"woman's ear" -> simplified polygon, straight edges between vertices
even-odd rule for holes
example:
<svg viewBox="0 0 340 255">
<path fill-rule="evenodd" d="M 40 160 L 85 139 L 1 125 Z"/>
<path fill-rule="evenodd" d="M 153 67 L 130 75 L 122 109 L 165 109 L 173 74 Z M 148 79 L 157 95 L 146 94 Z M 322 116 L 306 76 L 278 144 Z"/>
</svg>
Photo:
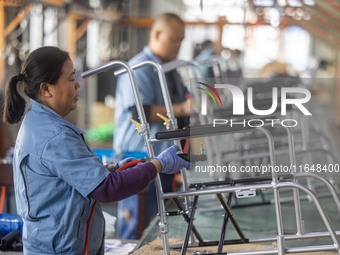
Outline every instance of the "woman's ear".
<svg viewBox="0 0 340 255">
<path fill-rule="evenodd" d="M 47 83 L 41 83 L 40 86 L 40 90 L 39 88 L 40 94 L 42 97 L 46 97 L 47 98 L 52 97 L 51 88 L 51 86 Z"/>
</svg>

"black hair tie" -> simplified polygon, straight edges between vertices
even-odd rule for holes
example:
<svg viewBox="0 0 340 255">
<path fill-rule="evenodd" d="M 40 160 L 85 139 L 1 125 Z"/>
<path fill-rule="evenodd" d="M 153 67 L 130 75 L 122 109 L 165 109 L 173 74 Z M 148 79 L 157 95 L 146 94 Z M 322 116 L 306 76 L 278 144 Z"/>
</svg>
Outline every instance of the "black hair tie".
<svg viewBox="0 0 340 255">
<path fill-rule="evenodd" d="M 24 81 L 25 79 L 24 78 L 24 74 L 20 73 L 17 75 L 18 81 Z"/>
</svg>

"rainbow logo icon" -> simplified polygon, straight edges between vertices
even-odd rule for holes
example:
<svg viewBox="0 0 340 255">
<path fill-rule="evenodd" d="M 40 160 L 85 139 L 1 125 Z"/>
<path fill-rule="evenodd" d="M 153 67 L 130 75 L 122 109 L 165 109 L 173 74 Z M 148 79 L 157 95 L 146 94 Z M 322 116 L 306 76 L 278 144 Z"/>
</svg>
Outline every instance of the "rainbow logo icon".
<svg viewBox="0 0 340 255">
<path fill-rule="evenodd" d="M 196 82 L 206 87 L 203 87 L 197 86 L 198 89 L 202 90 L 205 94 L 210 96 L 210 97 L 214 103 L 214 105 L 217 105 L 217 100 L 219 103 L 221 107 L 223 104 L 222 100 L 219 94 L 216 89 L 212 86 L 208 84 L 201 82 Z"/>
</svg>

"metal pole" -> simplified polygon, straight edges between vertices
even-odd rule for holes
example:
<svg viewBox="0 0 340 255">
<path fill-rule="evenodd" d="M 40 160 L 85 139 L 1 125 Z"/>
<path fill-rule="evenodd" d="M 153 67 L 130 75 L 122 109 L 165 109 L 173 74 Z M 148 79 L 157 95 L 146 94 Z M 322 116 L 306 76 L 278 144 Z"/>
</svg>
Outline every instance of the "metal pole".
<svg viewBox="0 0 340 255">
<path fill-rule="evenodd" d="M 272 173 L 272 182 L 274 194 L 275 208 L 277 227 L 278 234 L 277 237 L 277 244 L 278 254 L 280 255 L 284 255 L 285 253 L 285 242 L 284 235 L 282 218 L 282 214 L 280 200 L 279 190 L 277 189 L 278 179 L 277 175 L 275 171 L 276 161 L 275 154 L 275 150 L 273 138 L 269 131 L 266 129 L 262 127 L 258 127 L 258 129 L 264 133 L 268 141 L 269 150 L 270 158 L 270 164 L 273 168 Z"/>
<path fill-rule="evenodd" d="M 105 72 L 110 70 L 117 66 L 123 67 L 126 71 L 129 77 L 136 102 L 136 106 L 138 114 L 141 124 L 141 130 L 139 133 L 143 136 L 146 143 L 148 153 L 150 157 L 154 157 L 154 151 L 151 143 L 150 142 L 150 130 L 149 125 L 146 120 L 145 112 L 144 111 L 142 102 L 139 94 L 135 76 L 130 66 L 126 62 L 122 61 L 111 61 L 111 62 L 84 72 L 80 75 L 84 78 L 103 72 Z M 164 203 L 158 203 L 160 212 L 160 228 L 161 230 L 164 249 L 164 252 L 168 252 L 166 253 L 169 254 L 169 245 L 167 235 L 168 230 L 166 220 Z M 157 187 L 160 193 L 162 193 L 160 178 L 158 174 L 156 178 Z"/>
<path fill-rule="evenodd" d="M 303 222 L 301 214 L 301 207 L 299 195 L 299 190 L 295 189 L 293 191 L 294 204 L 297 229 L 297 235 L 301 235 L 304 233 Z M 296 164 L 295 150 L 294 139 L 292 130 L 288 127 L 283 127 L 286 129 L 288 136 L 288 140 L 289 154 L 291 166 L 295 171 L 295 172 L 292 173 L 294 182 L 297 183 L 297 179 L 294 176 L 296 171 Z"/>
<path fill-rule="evenodd" d="M 171 124 L 169 128 L 172 129 L 177 129 L 177 121 L 175 118 L 169 92 L 164 73 L 162 70 L 161 66 L 157 63 L 150 61 L 145 61 L 129 67 L 134 70 L 150 65 L 156 68 L 161 87 L 163 97 L 166 109 L 167 115 Z M 162 240 L 164 249 L 164 253 L 169 253 L 169 245 L 167 236 L 168 228 L 166 218 L 166 212 L 163 197 L 163 192 L 160 178 L 158 176 L 156 179 L 157 196 L 157 201 L 160 220 L 159 227 L 160 227 L 160 231 L 162 235 Z M 127 72 L 127 70 L 119 70 L 114 72 L 114 75 L 118 76 Z M 152 147 L 151 139 L 147 139 L 149 140 L 145 140 L 146 144 Z M 176 140 L 175 142 L 180 148 L 180 141 Z M 153 153 L 151 156 L 152 157 L 156 156 Z M 183 176 L 183 170 L 182 173 Z"/>
<path fill-rule="evenodd" d="M 164 73 L 169 72 L 180 67 L 186 66 L 190 65 L 196 67 L 200 77 L 204 77 L 202 73 L 199 66 L 195 63 L 190 61 L 177 60 L 161 65 L 152 61 L 144 61 L 140 63 L 130 66 L 131 69 L 135 70 L 143 67 L 149 65 L 153 66 L 156 70 L 158 74 L 158 79 L 159 79 L 167 115 L 171 124 L 170 129 L 175 130 L 178 128 L 176 119 L 174 114 L 171 100 L 170 95 L 166 81 Z M 167 229 L 164 201 L 162 188 L 160 180 L 159 181 L 157 177 L 156 184 L 159 193 L 158 194 L 157 199 L 159 206 L 159 214 L 163 216 L 160 217 L 160 225 L 162 236 L 164 250 L 164 254 L 169 250 L 168 243 L 166 235 L 168 230 Z M 181 171 L 183 182 L 183 189 L 188 191 L 189 187 L 189 183 L 187 175 L 185 171 Z M 190 203 L 190 198 L 185 196 L 185 207 L 188 211 Z M 126 70 L 121 69 L 114 72 L 116 76 L 126 73 Z M 181 147 L 179 140 L 175 140 L 174 143 Z M 150 139 L 145 143 L 152 143 Z M 191 239 L 192 243 L 194 241 L 193 236 Z"/>
</svg>

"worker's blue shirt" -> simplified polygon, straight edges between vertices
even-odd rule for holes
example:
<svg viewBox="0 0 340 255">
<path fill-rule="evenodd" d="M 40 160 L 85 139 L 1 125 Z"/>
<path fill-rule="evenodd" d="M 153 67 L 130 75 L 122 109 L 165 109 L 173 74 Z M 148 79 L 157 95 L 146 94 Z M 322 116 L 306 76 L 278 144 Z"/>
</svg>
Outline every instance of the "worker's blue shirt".
<svg viewBox="0 0 340 255">
<path fill-rule="evenodd" d="M 116 153 L 130 151 L 146 151 L 146 148 L 144 139 L 137 131 L 135 125 L 131 123 L 128 119 L 133 117 L 130 108 L 135 105 L 135 100 L 131 84 L 128 75 L 123 75 L 117 80 L 116 99 L 115 126 L 114 145 Z M 164 105 L 164 100 L 162 95 L 161 86 L 159 81 L 157 72 L 153 66 L 145 66 L 134 71 L 139 92 L 140 97 L 143 105 L 154 105 L 152 104 Z M 173 103 L 178 103 L 186 100 L 185 96 L 188 92 L 186 88 L 183 84 L 177 72 L 171 83 L 167 78 L 167 83 L 170 93 L 171 98 Z M 159 58 L 152 53 L 149 47 L 145 47 L 142 52 L 138 54 L 129 61 L 130 66 L 148 60 L 161 64 L 162 62 Z M 149 122 L 150 126 L 150 135 L 152 139 L 157 132 L 167 130 L 162 122 Z M 173 142 L 168 142 L 156 143 L 153 147 L 156 155 L 173 144 Z M 172 92 L 174 88 L 177 90 L 177 97 L 176 99 Z"/>
<path fill-rule="evenodd" d="M 18 213 L 23 217 L 24 223 L 23 236 L 24 254 L 84 254 L 85 239 L 87 224 L 94 201 L 88 196 L 106 177 L 109 173 L 98 157 L 92 153 L 84 141 L 82 131 L 60 116 L 50 108 L 31 99 L 30 107 L 22 122 L 16 142 L 13 161 L 16 201 Z M 89 254 L 103 254 L 104 230 L 105 225 L 103 216 L 99 205 L 97 205 L 92 221 L 89 242 Z"/>
</svg>

